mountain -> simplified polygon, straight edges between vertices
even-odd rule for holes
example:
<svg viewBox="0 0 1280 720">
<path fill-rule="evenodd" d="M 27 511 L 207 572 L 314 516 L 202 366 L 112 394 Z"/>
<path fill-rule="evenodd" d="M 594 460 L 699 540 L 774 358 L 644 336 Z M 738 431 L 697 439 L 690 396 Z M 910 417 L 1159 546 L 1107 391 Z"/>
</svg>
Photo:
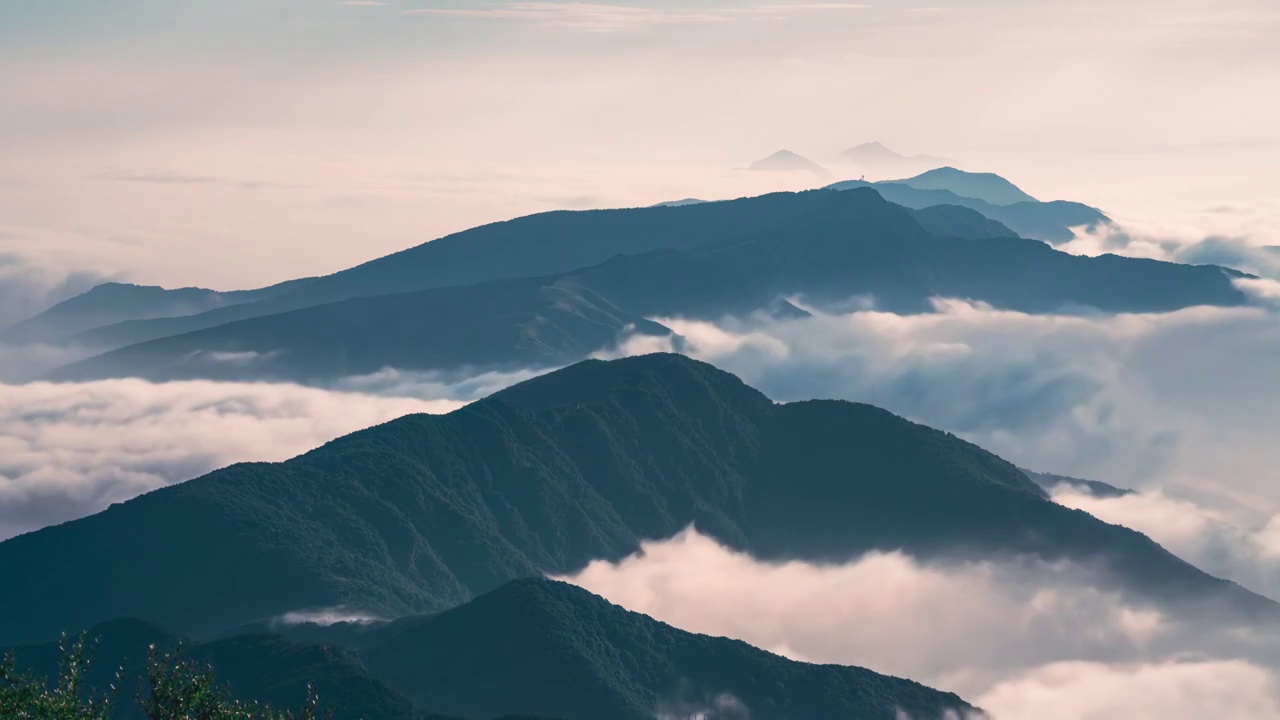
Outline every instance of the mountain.
<svg viewBox="0 0 1280 720">
<path fill-rule="evenodd" d="M 908 156 L 900 154 L 888 148 L 878 141 L 872 141 L 848 148 L 839 154 L 839 159 L 854 164 L 862 169 L 882 176 L 886 174 L 895 175 L 907 172 L 919 172 L 946 165 L 950 161 L 946 159 L 927 155 L 918 155 Z"/>
<path fill-rule="evenodd" d="M 995 205 L 1008 205 L 1027 202 L 1033 203 L 1038 201 L 1009 181 L 993 173 L 975 173 L 962 171 L 950 166 L 931 170 L 910 178 L 893 182 L 924 190 L 947 190 L 960 196 L 973 198 Z"/>
<path fill-rule="evenodd" d="M 580 211 L 556 211 L 485 225 L 428 242 L 307 283 L 278 296 L 184 317 L 124 322 L 80 334 L 75 340 L 87 346 L 114 348 L 218 326 L 231 322 L 359 297 L 395 294 L 441 287 L 468 285 L 492 280 L 550 276 L 598 264 L 620 254 L 632 255 L 659 249 L 689 249 L 717 244 L 747 235 L 773 231 L 802 231 L 812 224 L 813 197 L 799 201 L 795 193 L 776 193 L 757 197 L 684 206 Z"/>
<path fill-rule="evenodd" d="M 827 170 L 820 165 L 806 158 L 788 150 L 781 150 L 769 156 L 756 161 L 748 166 L 748 170 L 757 171 L 807 171 L 824 178 L 828 174 Z"/>
<path fill-rule="evenodd" d="M 979 240 L 995 238 L 1018 238 L 1017 233 L 997 221 L 988 218 L 977 211 L 956 205 L 934 205 L 914 210 L 912 214 L 913 219 L 932 235 L 945 238 L 956 238 L 970 240 Z"/>
<path fill-rule="evenodd" d="M 573 585 L 539 579 L 517 580 L 361 651 L 373 672 L 435 712 L 479 719 L 517 712 L 580 720 L 648 720 L 664 716 L 751 719 L 832 718 L 942 718 L 946 712 L 970 712 L 975 710 L 957 696 L 864 669 L 790 661 L 738 641 L 688 633 L 617 606 Z"/>
<path fill-rule="evenodd" d="M 873 549 L 901 549 L 924 558 L 1023 553 L 1054 560 L 1070 558 L 1109 569 L 1129 591 L 1170 604 L 1215 601 L 1271 617 L 1276 605 L 1197 570 L 1138 533 L 1057 505 L 1018 468 L 974 445 L 867 405 L 823 400 L 778 404 L 724 371 L 678 355 L 659 354 L 612 361 L 587 361 L 519 384 L 444 416 L 412 415 L 341 438 L 284 463 L 242 463 L 111 506 L 102 513 L 0 542 L 0 645 L 36 641 L 112 618 L 139 617 L 197 636 L 302 610 L 343 607 L 384 618 L 444 610 L 522 576 L 572 573 L 594 559 L 617 560 L 637 551 L 643 539 L 670 537 L 694 523 L 702 533 L 759 558 L 842 562 Z"/>
<path fill-rule="evenodd" d="M 270 298 L 305 284 L 310 279 L 300 279 L 255 290 L 222 292 L 200 288 L 167 289 L 160 287 L 111 282 L 95 286 L 86 292 L 62 302 L 25 321 L 16 324 L 0 332 L 0 340 L 17 343 L 62 341 L 78 333 L 106 325 L 133 320 L 142 320 L 190 315 L 217 308 Z"/>
<path fill-rule="evenodd" d="M 428 711 L 434 717 L 476 718 L 535 716 L 568 720 L 650 720 L 656 713 L 714 711 L 719 698 L 720 718 L 858 717 L 891 719 L 899 709 L 917 717 L 942 717 L 946 711 L 966 712 L 974 709 L 956 695 L 859 668 L 794 662 L 734 640 L 688 633 L 614 605 L 576 586 L 543 579 L 516 580 L 446 612 L 363 627 L 358 634 L 314 625 L 308 632 L 339 637 L 338 641 L 298 642 L 280 635 L 253 633 L 200 644 L 139 620 L 119 620 L 90 627 L 86 636 L 99 642 L 88 684 L 106 688 L 121 663 L 126 669 L 124 698 L 142 685 L 150 645 L 167 652 L 183 642 L 185 656 L 208 665 L 234 698 L 285 708 L 301 706 L 310 682 L 325 708 L 344 720 L 405 720 Z M 20 667 L 46 677 L 54 675 L 59 654 L 57 642 L 15 649 Z M 120 720 L 132 720 L 138 712 L 129 702 Z"/>
<path fill-rule="evenodd" d="M 670 330 L 645 318 L 681 316 L 712 321 L 766 310 L 793 317 L 804 313 L 779 299 L 799 295 L 817 307 L 837 306 L 855 295 L 873 295 L 879 307 L 896 312 L 929 312 L 933 297 L 968 298 L 1019 311 L 1050 312 L 1087 306 L 1107 311 L 1164 311 L 1195 305 L 1237 305 L 1247 301 L 1224 270 L 1110 256 L 1087 258 L 1060 253 L 1045 245 L 1012 237 L 1009 230 L 967 209 L 951 206 L 912 212 L 888 202 L 871 189 L 845 192 L 817 191 L 770 197 L 768 204 L 796 221 L 788 228 L 750 232 L 689 250 L 668 249 L 613 257 L 598 265 L 562 274 L 354 299 L 256 318 L 131 346 L 66 366 L 48 377 L 61 381 L 138 375 L 153 380 L 200 378 L 318 382 L 395 367 L 404 370 L 508 369 L 565 365 L 612 346 L 630 334 L 667 335 Z M 941 238 L 926 227 L 956 235 Z M 666 209 L 673 214 L 702 207 Z"/>
<path fill-rule="evenodd" d="M 977 198 L 962 196 L 951 190 L 918 188 L 907 184 L 903 181 L 869 182 L 861 180 L 843 181 L 829 185 L 828 189 L 845 190 L 871 187 L 889 201 L 912 209 L 922 209 L 943 205 L 959 206 L 974 210 L 989 219 L 1000 223 L 1022 237 L 1057 243 L 1069 241 L 1075 236 L 1072 228 L 1081 227 L 1091 228 L 1111 221 L 1100 210 L 1078 203 L 1066 201 L 1053 201 L 1047 202 L 1027 201 L 1006 205 L 997 205 Z"/>
<path fill-rule="evenodd" d="M 280 635 L 263 634 L 244 635 L 205 643 L 195 642 L 154 624 L 134 619 L 119 619 L 96 625 L 84 631 L 86 639 L 95 644 L 87 685 L 104 691 L 114 681 L 117 668 L 124 667 L 118 713 L 120 720 L 143 720 L 143 715 L 132 699 L 144 686 L 150 646 L 161 652 L 172 652 L 181 642 L 184 657 L 213 668 L 219 686 L 225 688 L 233 699 L 267 704 L 280 709 L 300 707 L 306 699 L 309 684 L 327 709 L 343 720 L 412 720 L 414 703 L 369 673 L 353 651 L 330 644 L 293 642 Z M 13 648 L 19 669 L 44 677 L 55 677 L 61 652 L 57 641 Z"/>
</svg>

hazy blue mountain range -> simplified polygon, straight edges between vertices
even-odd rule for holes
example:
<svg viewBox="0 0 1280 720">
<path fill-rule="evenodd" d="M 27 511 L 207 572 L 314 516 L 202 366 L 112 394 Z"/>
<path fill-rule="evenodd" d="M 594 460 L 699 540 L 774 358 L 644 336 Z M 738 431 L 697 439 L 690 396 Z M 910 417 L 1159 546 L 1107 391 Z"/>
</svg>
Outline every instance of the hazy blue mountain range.
<svg viewBox="0 0 1280 720">
<path fill-rule="evenodd" d="M 446 612 L 372 625 L 300 626 L 283 630 L 291 635 L 310 635 L 323 639 L 298 641 L 276 633 L 253 633 L 197 643 L 142 620 L 117 620 L 89 628 L 88 637 L 100 639 L 91 684 L 105 688 L 121 663 L 126 667 L 125 699 L 140 685 L 150 644 L 167 651 L 183 641 L 186 656 L 209 664 L 235 698 L 283 707 L 300 706 L 311 682 L 323 705 L 343 720 L 406 720 L 431 716 L 475 719 L 524 716 L 573 720 L 649 720 L 660 711 L 711 711 L 708 717 L 721 719 L 821 717 L 895 718 L 899 709 L 918 717 L 941 717 L 945 711 L 973 710 L 956 695 L 859 668 L 801 663 L 781 658 L 738 641 L 689 633 L 619 607 L 575 586 L 541 579 L 517 580 Z M 57 643 L 17 648 L 20 666 L 43 676 L 53 675 L 58 657 Z M 132 720 L 137 710 L 125 705 L 120 718 Z"/>
<path fill-rule="evenodd" d="M 991 173 L 970 173 L 948 167 L 936 169 L 914 177 L 901 180 L 874 182 L 859 180 L 841 181 L 827 187 L 840 190 L 868 187 L 875 189 L 891 202 L 917 209 L 941 205 L 955 205 L 969 208 L 1008 227 L 1020 236 L 1055 243 L 1068 241 L 1074 237 L 1071 227 L 1093 227 L 1110 221 L 1100 210 L 1079 203 L 1064 201 L 1039 202 L 1005 179 Z"/>
<path fill-rule="evenodd" d="M 161 287 L 112 282 L 102 284 L 52 307 L 29 319 L 16 324 L 0 332 L 0 340 L 11 342 L 53 342 L 65 340 L 78 333 L 95 328 L 126 321 L 187 316 L 218 308 L 266 299 L 299 287 L 307 282 L 309 278 L 286 282 L 261 289 L 223 292 L 199 288 L 166 289 Z"/>
<path fill-rule="evenodd" d="M 804 220 L 799 227 L 752 233 L 684 251 L 671 249 L 616 256 L 596 266 L 555 276 L 498 281 L 395 295 L 358 298 L 255 318 L 123 348 L 64 367 L 49 377 L 62 380 L 106 377 L 280 379 L 314 382 L 393 367 L 405 370 L 503 369 L 565 365 L 616 344 L 626 333 L 669 334 L 669 330 L 644 318 L 675 316 L 712 320 L 764 310 L 800 314 L 798 308 L 779 304 L 777 299 L 800 294 L 813 304 L 841 303 L 858 294 L 872 295 L 881 308 L 902 312 L 928 311 L 933 296 L 969 298 L 1006 308 L 1037 313 L 1089 306 L 1107 311 L 1167 311 L 1193 305 L 1237 305 L 1247 298 L 1232 285 L 1229 271 L 1113 256 L 1083 257 L 1061 253 L 1041 243 L 1022 240 L 967 209 L 947 205 L 913 213 L 868 190 L 837 192 L 820 190 L 770 197 L 769 202 Z M 932 235 L 923 224 L 975 238 L 998 232 L 1004 237 L 973 239 Z M 688 212 L 704 206 L 667 209 Z"/>
<path fill-rule="evenodd" d="M 664 248 L 685 250 L 711 245 L 754 234 L 785 231 L 802 232 L 818 221 L 810 217 L 814 199 L 798 200 L 796 193 L 777 193 L 756 197 L 684 206 L 582 211 L 554 211 L 481 226 L 416 246 L 307 283 L 298 289 L 267 300 L 228 307 L 186 317 L 119 323 L 79 335 L 77 341 L 90 346 L 117 347 L 212 327 L 237 320 L 283 312 L 355 297 L 395 294 L 440 287 L 469 285 L 490 280 L 549 276 L 599 264 L 618 254 L 637 254 Z"/>
<path fill-rule="evenodd" d="M 254 291 L 220 292 L 197 289 L 171 290 L 107 283 L 4 332 L 0 339 L 13 342 L 65 340 L 81 346 L 106 350 L 222 325 L 230 322 L 358 297 L 408 292 L 446 286 L 467 285 L 494 279 L 547 276 L 597 264 L 617 254 L 635 254 L 662 248 L 693 249 L 756 233 L 806 230 L 805 204 L 793 202 L 788 193 L 710 203 L 689 199 L 648 208 L 538 214 L 464 231 L 321 278 L 293 281 Z M 1054 241 L 1070 238 L 1069 227 L 1107 221 L 1100 212 L 1079 204 L 1026 202 L 1001 206 L 957 193 L 986 177 L 947 169 L 895 182 L 875 184 L 875 189 L 891 201 L 919 210 L 917 220 L 935 235 L 975 238 L 1014 235 Z M 992 223 L 982 229 L 973 215 L 961 216 L 935 210 L 942 205 L 968 207 Z M 909 183 L 944 185 L 953 189 L 918 189 Z M 871 185 L 850 180 L 832 187 L 844 188 Z M 993 175 L 987 182 L 1015 187 Z"/>
<path fill-rule="evenodd" d="M 1072 558 L 1106 567 L 1134 592 L 1166 602 L 1223 601 L 1247 612 L 1274 614 L 1274 603 L 1198 571 L 1138 533 L 1054 504 L 1023 471 L 974 445 L 867 405 L 819 400 L 778 405 L 722 370 L 678 355 L 652 355 L 608 362 L 589 361 L 525 382 L 445 416 L 412 415 L 347 436 L 285 463 L 242 463 L 113 506 L 102 513 L 0 542 L 0 643 L 31 642 L 116 617 L 140 617 L 197 636 L 310 608 L 355 607 L 383 618 L 444 610 L 518 577 L 572 572 L 594 559 L 619 559 L 637 550 L 642 539 L 670 537 L 691 524 L 733 548 L 771 559 L 847 560 L 871 549 L 903 549 L 923 557 L 1027 553 L 1049 559 Z"/>
</svg>

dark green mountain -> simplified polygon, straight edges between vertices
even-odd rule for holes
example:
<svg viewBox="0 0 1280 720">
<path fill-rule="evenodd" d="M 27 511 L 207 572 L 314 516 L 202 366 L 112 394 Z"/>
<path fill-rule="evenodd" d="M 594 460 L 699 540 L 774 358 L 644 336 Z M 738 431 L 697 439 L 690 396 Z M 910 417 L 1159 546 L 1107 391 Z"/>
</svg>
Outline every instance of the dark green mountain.
<svg viewBox="0 0 1280 720">
<path fill-rule="evenodd" d="M 1120 583 L 1159 600 L 1189 602 L 1221 597 L 1243 609 L 1271 614 L 1274 604 L 1196 570 L 1137 533 L 1056 505 L 1018 468 L 971 444 L 867 405 L 822 400 L 778 405 L 725 372 L 678 355 L 652 355 L 609 362 L 589 361 L 522 383 L 445 416 L 413 415 L 342 438 L 285 463 L 243 463 L 112 506 L 102 513 L 0 542 L 0 643 L 30 642 L 120 616 L 143 617 L 197 636 L 303 609 L 347 607 L 384 617 L 443 610 L 519 577 L 573 572 L 595 558 L 619 559 L 637 550 L 642 539 L 669 537 L 692 524 L 727 545 L 762 557 L 841 561 L 873 549 L 904 549 L 924 557 L 1025 552 L 1050 559 L 1075 558 L 1111 568 Z"/>
<path fill-rule="evenodd" d="M 62 302 L 27 320 L 16 324 L 0 333 L 0 340 L 17 343 L 62 341 L 84 331 L 126 321 L 187 316 L 218 308 L 263 300 L 297 288 L 310 279 L 301 279 L 255 290 L 222 292 L 200 288 L 167 289 L 160 287 L 111 282 L 99 285 L 86 292 Z"/>
<path fill-rule="evenodd" d="M 914 187 L 903 181 L 868 182 L 860 180 L 850 180 L 828 185 L 829 189 L 844 190 L 871 187 L 891 202 L 915 209 L 927 208 L 940 205 L 955 205 L 975 210 L 987 218 L 1000 223 L 1022 237 L 1057 243 L 1068 241 L 1074 237 L 1071 227 L 1093 227 L 1110 221 L 1100 210 L 1078 203 L 1066 201 L 1026 201 L 1005 205 L 998 205 L 979 198 L 966 196 L 945 188 Z"/>
<path fill-rule="evenodd" d="M 550 277 L 507 280 L 403 294 L 360 298 L 247 320 L 124 348 L 68 366 L 50 376 L 59 380 L 135 376 L 158 380 L 181 378 L 272 379 L 315 382 L 394 367 L 405 370 L 499 369 L 565 365 L 612 346 L 629 333 L 665 334 L 668 330 L 644 318 L 677 316 L 712 320 L 764 310 L 795 315 L 802 312 L 779 301 L 797 294 L 818 307 L 842 304 L 854 295 L 872 295 L 879 307 L 898 312 L 929 312 L 931 297 L 971 298 L 1016 311 L 1049 312 L 1086 307 L 1110 311 L 1168 311 L 1192 305 L 1236 305 L 1247 299 L 1232 283 L 1229 271 L 1113 256 L 1081 257 L 1058 252 L 1041 243 L 1010 237 L 981 237 L 1004 229 L 961 207 L 941 207 L 914 214 L 868 190 L 846 192 L 814 191 L 790 197 L 809 209 L 802 228 L 757 233 L 685 251 L 669 249 L 612 258 L 596 266 Z M 942 237 L 921 225 L 954 228 L 955 237 Z"/>
<path fill-rule="evenodd" d="M 357 628 L 316 627 L 291 631 L 316 635 L 322 640 L 298 642 L 277 634 L 247 634 L 199 644 L 142 621 L 120 620 L 93 626 L 86 635 L 99 641 L 88 685 L 103 688 L 113 681 L 115 668 L 125 665 L 124 698 L 141 688 L 150 645 L 167 652 L 183 642 L 185 656 L 208 665 L 234 698 L 284 708 L 301 706 L 310 683 L 326 708 L 342 720 L 407 720 L 416 714 L 469 719 L 536 717 L 572 720 L 648 720 L 663 712 L 690 716 L 702 710 L 717 719 L 824 717 L 893 718 L 899 709 L 919 718 L 941 718 L 945 712 L 973 709 L 957 696 L 860 668 L 814 665 L 787 660 L 737 641 L 685 632 L 612 604 L 576 586 L 540 579 L 516 580 L 447 612 Z M 56 642 L 17 648 L 20 666 L 45 677 L 53 676 L 59 654 Z M 136 706 L 123 705 L 120 720 L 135 720 Z"/>
<path fill-rule="evenodd" d="M 789 720 L 796 718 L 856 718 L 894 720 L 901 711 L 914 718 L 942 718 L 946 711 L 965 712 L 974 709 L 957 696 L 860 668 L 794 662 L 734 640 L 692 634 L 626 610 L 572 585 L 532 578 L 514 582 L 362 650 L 370 669 L 435 713 L 482 719 L 519 712 L 579 720 L 651 720 L 656 716 L 694 717 L 700 711 L 709 719 Z"/>
<path fill-rule="evenodd" d="M 143 716 L 132 700 L 144 687 L 150 646 L 155 646 L 160 653 L 171 652 L 181 643 L 186 657 L 212 668 L 220 686 L 234 699 L 267 704 L 277 708 L 297 708 L 306 700 L 309 684 L 327 709 L 343 720 L 410 720 L 413 716 L 413 703 L 368 672 L 353 651 L 331 644 L 297 643 L 275 634 L 244 635 L 201 644 L 141 620 L 121 619 L 95 625 L 85 631 L 87 639 L 96 643 L 87 686 L 105 690 L 115 681 L 116 668 L 125 667 L 118 706 L 120 720 L 139 720 Z M 14 648 L 20 669 L 45 677 L 54 677 L 61 652 L 57 642 Z"/>
<path fill-rule="evenodd" d="M 1034 203 L 1038 201 L 1008 180 L 993 173 L 976 173 L 963 171 L 949 166 L 930 170 L 910 178 L 891 182 L 923 190 L 947 190 L 959 196 L 973 198 L 995 205 L 1011 205 L 1019 203 Z"/>
</svg>

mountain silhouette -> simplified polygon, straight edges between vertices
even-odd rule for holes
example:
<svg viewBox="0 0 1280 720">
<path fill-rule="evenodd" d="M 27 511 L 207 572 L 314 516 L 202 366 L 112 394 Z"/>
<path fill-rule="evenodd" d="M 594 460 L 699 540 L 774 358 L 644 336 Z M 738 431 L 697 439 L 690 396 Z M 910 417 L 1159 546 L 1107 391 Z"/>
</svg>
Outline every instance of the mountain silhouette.
<svg viewBox="0 0 1280 720">
<path fill-rule="evenodd" d="M 976 211 L 989 219 L 999 222 L 1020 236 L 1052 243 L 1067 242 L 1076 236 L 1072 229 L 1079 227 L 1091 228 L 1111 221 L 1100 210 L 1078 203 L 1066 201 L 1043 202 L 1032 200 L 1003 205 L 964 195 L 944 187 L 914 187 L 911 183 L 917 178 L 902 180 L 874 182 L 859 180 L 842 181 L 826 186 L 830 189 L 842 190 L 873 188 L 889 201 L 909 208 L 920 209 L 943 205 L 961 206 Z M 935 176 L 924 184 L 943 185 L 941 181 L 973 178 L 976 174 L 955 171 Z M 951 182 L 957 188 L 968 187 L 970 192 L 983 192 L 981 182 Z M 1007 181 L 992 174 L 993 180 L 987 183 L 998 188 Z M 1011 183 L 1007 186 L 1020 193 Z"/>
<path fill-rule="evenodd" d="M 242 463 L 114 505 L 102 513 L 0 542 L 0 644 L 33 642 L 116 617 L 140 617 L 196 636 L 309 608 L 354 607 L 381 618 L 444 610 L 522 576 L 572 573 L 594 559 L 618 560 L 638 550 L 641 540 L 670 537 L 691 525 L 729 547 L 763 558 L 841 562 L 873 549 L 900 549 L 924 557 L 1030 554 L 1051 560 L 1072 559 L 1105 569 L 1132 592 L 1167 603 L 1221 602 L 1247 612 L 1273 613 L 1275 604 L 1196 570 L 1138 533 L 1057 505 L 1018 468 L 972 444 L 864 404 L 819 400 L 779 405 L 726 372 L 679 355 L 659 354 L 612 361 L 587 361 L 520 384 L 444 416 L 412 415 L 344 437 L 284 463 Z"/>
<path fill-rule="evenodd" d="M 659 249 L 688 249 L 709 246 L 752 234 L 775 231 L 802 231 L 814 222 L 810 217 L 816 198 L 806 194 L 775 193 L 762 196 L 684 206 L 578 211 L 554 211 L 476 227 L 410 248 L 312 281 L 279 296 L 184 317 L 134 321 L 101 327 L 78 335 L 74 340 L 86 346 L 113 348 L 218 326 L 226 323 L 359 297 L 385 295 L 452 286 L 463 286 L 491 280 L 551 276 L 601 263 L 619 254 L 633 255 Z"/>
<path fill-rule="evenodd" d="M 286 282 L 255 290 L 222 292 L 200 288 L 165 289 L 161 287 L 112 282 L 100 284 L 81 294 L 61 302 L 31 318 L 0 331 L 0 341 L 18 343 L 62 341 L 87 330 L 130 320 L 143 320 L 191 315 L 217 308 L 262 300 L 288 291 L 308 282 L 309 278 Z"/>
<path fill-rule="evenodd" d="M 373 672 L 436 713 L 469 717 L 490 717 L 518 712 L 578 720 L 647 720 L 667 714 L 691 718 L 701 711 L 709 719 L 872 718 L 941 717 L 948 711 L 963 713 L 974 709 L 955 695 L 859 668 L 801 663 L 781 658 L 738 641 L 688 633 L 614 605 L 578 587 L 547 579 L 518 580 L 367 647 L 360 653 Z"/>
<path fill-rule="evenodd" d="M 1225 270 L 1111 256 L 1093 258 L 1067 255 L 1042 244 L 1013 237 L 1008 229 L 964 208 L 948 206 L 913 212 L 885 201 L 874 189 L 839 192 L 823 190 L 768 197 L 767 204 L 795 221 L 787 228 L 754 230 L 707 245 L 615 256 L 598 265 L 549 277 L 503 280 L 403 294 L 358 298 L 260 317 L 130 346 L 70 365 L 48 376 L 59 381 L 134 376 L 157 380 L 190 378 L 263 379 L 316 382 L 393 367 L 403 370 L 509 369 L 566 365 L 613 346 L 630 334 L 668 335 L 670 330 L 645 318 L 674 316 L 710 320 L 776 309 L 780 298 L 800 295 L 816 307 L 837 306 L 856 295 L 871 295 L 881 309 L 897 312 L 929 312 L 934 297 L 968 298 L 1012 310 L 1047 313 L 1080 306 L 1120 312 L 1159 312 L 1195 305 L 1237 305 L 1247 301 Z M 672 214 L 715 207 L 710 205 L 665 209 Z M 782 310 L 792 316 L 804 313 L 784 304 Z"/>
<path fill-rule="evenodd" d="M 893 181 L 894 183 L 925 190 L 948 190 L 960 196 L 973 198 L 997 205 L 1009 205 L 1026 202 L 1039 202 L 1035 198 L 1026 193 L 1011 182 L 993 173 L 975 173 L 963 171 L 949 166 L 931 170 L 907 179 Z"/>
<path fill-rule="evenodd" d="M 806 171 L 822 177 L 828 176 L 828 171 L 820 165 L 789 150 L 781 150 L 769 156 L 756 161 L 749 165 L 748 169 L 754 171 Z"/>
</svg>

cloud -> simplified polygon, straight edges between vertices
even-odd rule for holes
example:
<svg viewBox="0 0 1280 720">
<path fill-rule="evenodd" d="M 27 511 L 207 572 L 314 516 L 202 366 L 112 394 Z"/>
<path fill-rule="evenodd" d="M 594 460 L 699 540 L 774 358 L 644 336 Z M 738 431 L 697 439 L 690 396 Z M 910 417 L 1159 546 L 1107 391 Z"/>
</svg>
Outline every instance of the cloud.
<svg viewBox="0 0 1280 720">
<path fill-rule="evenodd" d="M 1269 278 L 1250 278 L 1248 279 L 1237 279 L 1233 281 L 1236 286 L 1260 302 L 1275 305 L 1280 305 L 1280 281 Z"/>
<path fill-rule="evenodd" d="M 351 623 L 365 625 L 384 621 L 386 619 L 370 614 L 353 610 L 347 607 L 335 607 L 317 610 L 304 610 L 288 612 L 275 619 L 276 623 L 286 625 L 312 624 L 326 626 L 342 623 Z"/>
<path fill-rule="evenodd" d="M 1268 431 L 1280 423 L 1280 387 L 1272 380 L 1280 359 L 1280 324 L 1275 313 L 1264 308 L 1191 308 L 1166 314 L 1078 315 L 1029 315 L 967 302 L 939 300 L 934 313 L 904 316 L 870 310 L 831 315 L 815 312 L 812 318 L 789 320 L 763 318 L 725 319 L 716 324 L 656 317 L 681 337 L 634 339 L 619 351 L 625 354 L 675 348 L 731 371 L 778 401 L 834 397 L 875 404 L 915 420 L 956 433 L 1025 467 L 1133 487 L 1157 483 L 1169 487 L 1201 486 L 1254 495 L 1276 504 L 1274 468 L 1280 467 L 1280 452 Z"/>
<path fill-rule="evenodd" d="M 1125 526 L 1148 535 L 1175 554 L 1211 574 L 1234 581 L 1258 593 L 1280 600 L 1280 515 L 1221 502 L 1219 507 L 1171 495 L 1158 488 L 1149 488 L 1139 493 L 1105 498 L 1064 485 L 1052 490 L 1052 499 L 1062 505 L 1085 511 L 1106 522 Z"/>
<path fill-rule="evenodd" d="M 691 530 L 667 541 L 645 543 L 639 553 L 616 563 L 596 561 L 567 580 L 619 604 L 690 631 L 736 638 L 798 660 L 863 666 L 957 692 L 1002 720 L 1149 718 L 1156 720 L 1275 717 L 1277 680 L 1265 663 L 1276 657 L 1273 637 L 1265 650 L 1237 640 L 1236 629 L 1223 618 L 1179 618 L 1095 587 L 1088 570 L 1064 564 L 1012 561 L 928 565 L 901 554 L 872 553 L 848 564 L 766 563 L 727 549 Z"/>
<path fill-rule="evenodd" d="M 102 274 L 94 271 L 61 270 L 34 262 L 15 253 L 4 251 L 5 232 L 0 232 L 0 329 L 33 316 L 57 303 L 75 296 L 109 279 Z"/>
<path fill-rule="evenodd" d="M 724 14 L 694 9 L 655 9 L 630 6 L 572 2 L 516 2 L 480 8 L 421 8 L 404 11 L 409 14 L 510 21 L 530 21 L 548 26 L 607 32 L 660 25 L 717 22 L 725 20 Z"/>
<path fill-rule="evenodd" d="M 742 639 L 766 650 L 809 662 L 854 664 L 948 688 L 961 687 L 971 693 L 991 678 L 1029 666 L 1075 657 L 1118 659 L 1140 657 L 1144 649 L 1170 630 L 1158 609 L 1128 603 L 1117 594 L 1091 589 L 1082 570 L 1038 562 L 926 565 L 899 553 L 872 553 L 846 565 L 817 565 L 803 562 L 765 563 L 726 548 L 690 529 L 668 541 L 644 543 L 641 552 L 615 564 L 597 560 L 567 580 L 623 606 L 691 631 Z"/>
<path fill-rule="evenodd" d="M 1241 660 L 1217 661 L 1172 661 L 1126 666 L 1087 662 L 1062 662 L 1034 669 L 1001 682 L 975 699 L 997 720 L 1204 720 L 1211 718 L 1231 718 L 1235 720 L 1268 720 L 1280 716 L 1280 704 L 1277 700 L 1275 673 L 1267 669 Z"/>
<path fill-rule="evenodd" d="M 120 182 L 143 183 L 165 185 L 216 185 L 242 189 L 253 189 L 274 188 L 281 189 L 301 187 L 293 184 L 251 180 L 244 180 L 169 172 L 137 173 L 114 172 L 101 174 L 100 179 Z"/>
<path fill-rule="evenodd" d="M 280 461 L 344 434 L 412 412 L 446 412 L 463 404 L 443 393 L 430 400 L 308 388 L 286 384 L 190 382 L 155 384 L 137 380 L 114 380 L 74 384 L 0 385 L 0 539 L 96 512 L 115 502 L 240 461 Z"/>
<path fill-rule="evenodd" d="M 1077 255 L 1094 256 L 1108 253 L 1196 265 L 1218 265 L 1273 279 L 1280 279 L 1280 254 L 1252 239 L 1250 235 L 1265 235 L 1261 229 L 1241 222 L 1240 218 L 1252 218 L 1252 210 L 1248 208 L 1210 208 L 1205 214 L 1213 217 L 1213 224 L 1224 230 L 1233 230 L 1236 234 L 1220 234 L 1198 235 L 1190 228 L 1163 228 L 1140 223 L 1106 224 L 1090 228 L 1078 228 L 1072 241 L 1055 246 L 1059 250 Z"/>
<path fill-rule="evenodd" d="M 419 8 L 403 11 L 407 14 L 416 14 L 490 20 L 534 22 L 545 26 L 607 32 L 656 26 L 698 23 L 718 23 L 749 16 L 773 16 L 791 13 L 867 10 L 870 6 L 865 4 L 840 2 L 817 3 L 771 4 L 735 8 L 720 6 L 697 7 L 693 6 L 660 8 L 580 2 L 513 2 L 476 8 Z"/>
</svg>

